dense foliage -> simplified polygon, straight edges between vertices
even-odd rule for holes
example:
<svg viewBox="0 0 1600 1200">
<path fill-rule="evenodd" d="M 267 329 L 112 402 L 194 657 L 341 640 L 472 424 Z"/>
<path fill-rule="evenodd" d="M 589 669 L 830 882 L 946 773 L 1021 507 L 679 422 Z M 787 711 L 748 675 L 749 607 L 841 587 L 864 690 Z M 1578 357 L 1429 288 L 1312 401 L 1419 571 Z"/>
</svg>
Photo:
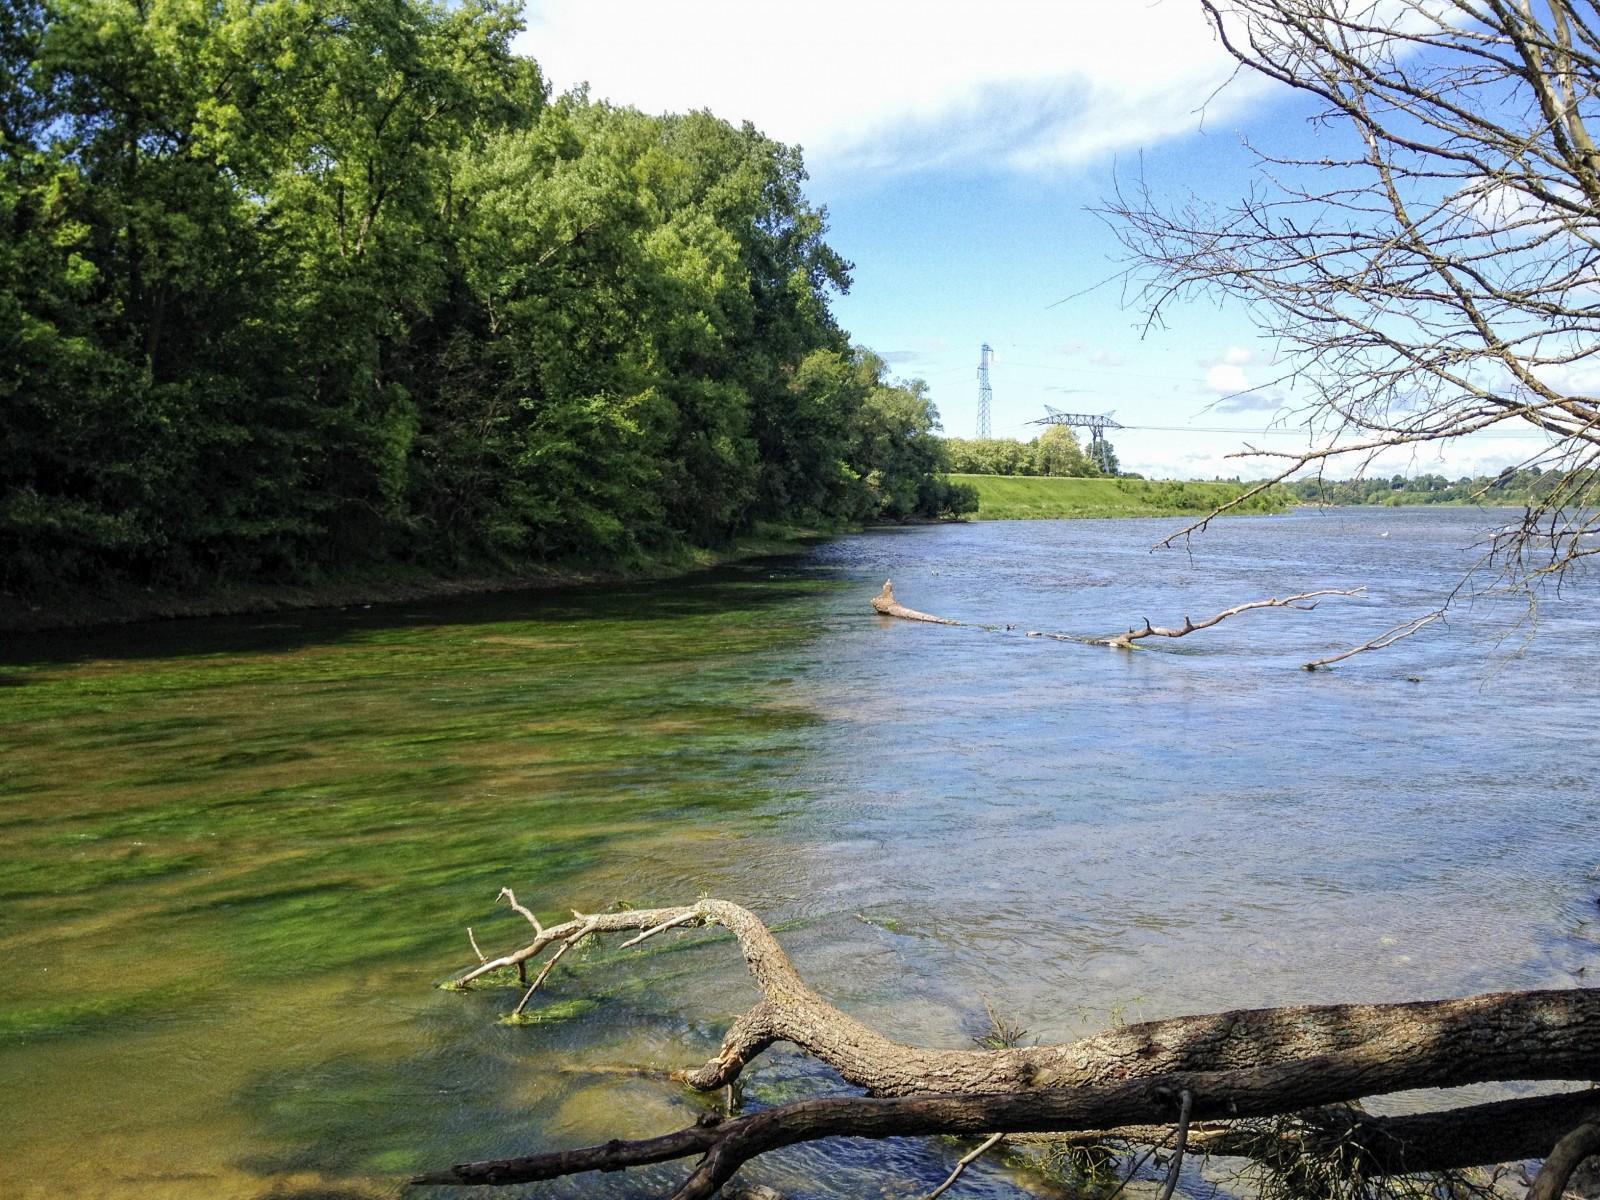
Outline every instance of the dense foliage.
<svg viewBox="0 0 1600 1200">
<path fill-rule="evenodd" d="M 1546 471 L 1537 466 L 1529 468 L 1508 468 L 1496 476 L 1461 477 L 1453 480 L 1437 474 L 1339 480 L 1312 478 L 1294 480 L 1284 484 L 1300 502 L 1345 505 L 1481 504 L 1487 506 L 1539 506 L 1560 490 L 1572 488 L 1573 482 L 1558 471 Z"/>
<path fill-rule="evenodd" d="M 829 295 L 848 287 L 848 265 L 824 242 L 825 213 L 806 202 L 799 152 L 704 113 L 653 117 L 571 95 L 551 101 L 534 62 L 511 52 L 520 4 L 502 0 L 0 0 L 0 588 L 25 589 L 103 579 L 180 585 L 211 579 L 304 576 L 381 560 L 451 567 L 571 558 L 617 560 L 726 539 L 763 518 L 826 522 L 939 514 L 971 502 L 942 481 L 936 414 L 919 385 L 891 382 L 881 361 L 851 347 L 829 311 Z"/>
<path fill-rule="evenodd" d="M 951 471 L 959 473 L 1012 476 L 1096 477 L 1105 474 L 1115 475 L 1119 473 L 1114 452 L 1106 443 L 1111 470 L 1107 473 L 1085 453 L 1071 428 L 1063 425 L 1051 425 L 1032 441 L 1023 442 L 1012 439 L 945 439 Z"/>
</svg>

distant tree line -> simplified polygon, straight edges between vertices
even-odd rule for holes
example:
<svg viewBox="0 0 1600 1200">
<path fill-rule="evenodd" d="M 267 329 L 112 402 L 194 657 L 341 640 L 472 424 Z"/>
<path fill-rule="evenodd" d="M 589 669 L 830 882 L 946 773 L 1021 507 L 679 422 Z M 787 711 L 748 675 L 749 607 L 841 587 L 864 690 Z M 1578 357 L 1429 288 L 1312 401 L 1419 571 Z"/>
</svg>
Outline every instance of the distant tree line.
<svg viewBox="0 0 1600 1200">
<path fill-rule="evenodd" d="M 800 151 L 701 112 L 655 117 L 569 95 L 552 100 L 535 63 L 511 51 L 521 5 L 511 0 L 163 0 L 0 0 L 0 587 L 20 590 L 109 579 L 146 584 L 314 575 L 378 560 L 449 568 L 570 558 L 617 560 L 726 539 L 764 519 L 835 522 L 932 516 L 974 507 L 973 496 L 947 482 L 937 415 L 921 384 L 891 380 L 882 360 L 850 345 L 828 305 L 849 283 L 849 265 L 824 242 L 826 212 L 807 203 Z"/>
<path fill-rule="evenodd" d="M 1012 439 L 975 439 L 945 438 L 944 442 L 951 472 L 1011 476 L 1050 476 L 1095 477 L 1121 474 L 1114 450 L 1106 443 L 1108 471 L 1087 455 L 1070 426 L 1052 425 L 1031 441 L 1023 442 Z"/>
<path fill-rule="evenodd" d="M 1453 480 L 1438 474 L 1340 480 L 1308 478 L 1289 481 L 1284 484 L 1300 502 L 1342 505 L 1403 505 L 1453 503 L 1472 503 L 1493 506 L 1540 506 L 1562 487 L 1570 489 L 1574 483 L 1561 472 L 1534 466 L 1526 468 L 1508 468 L 1496 475 L 1463 476 Z"/>
</svg>

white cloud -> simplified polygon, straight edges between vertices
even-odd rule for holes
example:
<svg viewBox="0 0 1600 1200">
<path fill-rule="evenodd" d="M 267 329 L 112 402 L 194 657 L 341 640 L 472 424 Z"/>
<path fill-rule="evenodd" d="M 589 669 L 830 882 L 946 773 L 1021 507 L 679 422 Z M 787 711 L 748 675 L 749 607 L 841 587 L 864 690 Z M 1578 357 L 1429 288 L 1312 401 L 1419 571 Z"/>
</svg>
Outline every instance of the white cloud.
<svg viewBox="0 0 1600 1200">
<path fill-rule="evenodd" d="M 530 0 L 519 49 L 535 57 L 558 90 L 589 81 L 592 95 L 655 112 L 706 107 L 728 120 L 750 120 L 770 136 L 806 147 L 808 162 L 829 169 L 901 170 L 960 163 L 1026 170 L 1082 163 L 1191 132 L 1203 123 L 1196 106 L 1231 74 L 1231 62 L 1216 44 L 1197 4 L 1184 0 L 1137 4 L 1087 0 L 993 0 L 982 6 L 945 0 L 817 0 L 803 7 L 751 0 Z M 1204 120 L 1223 121 L 1265 89 L 1257 78 L 1241 78 L 1212 100 Z"/>
<path fill-rule="evenodd" d="M 1568 364 L 1552 364 L 1535 368 L 1534 373 L 1545 385 L 1572 395 L 1595 396 L 1600 394 L 1600 366 L 1587 361 Z"/>
<path fill-rule="evenodd" d="M 1251 386 L 1248 377 L 1240 365 L 1228 361 L 1211 366 L 1206 372 L 1205 383 L 1207 389 L 1220 395 L 1230 395 L 1248 390 Z"/>
</svg>

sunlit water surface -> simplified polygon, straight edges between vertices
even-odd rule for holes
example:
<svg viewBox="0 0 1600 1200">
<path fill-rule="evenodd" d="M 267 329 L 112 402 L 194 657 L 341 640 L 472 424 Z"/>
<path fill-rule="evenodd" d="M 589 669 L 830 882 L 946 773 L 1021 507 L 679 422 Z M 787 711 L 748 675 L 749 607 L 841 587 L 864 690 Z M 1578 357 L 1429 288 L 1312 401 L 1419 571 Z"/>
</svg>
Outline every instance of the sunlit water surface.
<svg viewBox="0 0 1600 1200">
<path fill-rule="evenodd" d="M 1431 997 L 1488 989 L 1582 984 L 1594 964 L 1600 809 L 1594 802 L 1595 589 L 1582 581 L 1544 602 L 1530 643 L 1520 602 L 1482 602 L 1400 645 L 1324 674 L 1295 669 L 1434 606 L 1473 560 L 1480 532 L 1512 514 L 1413 509 L 1312 512 L 1220 522 L 1186 553 L 1147 550 L 1171 522 L 993 523 L 880 531 L 684 582 L 387 608 L 173 624 L 11 642 L 0 662 L 0 1148 L 6 1195 L 233 1199 L 396 1196 L 418 1167 L 675 1128 L 704 1104 L 662 1080 L 606 1069 L 700 1062 L 754 994 L 727 938 L 701 932 L 567 956 L 532 1025 L 499 1025 L 515 992 L 447 993 L 434 985 L 473 960 L 467 926 L 487 951 L 518 945 L 527 929 L 493 899 L 504 884 L 542 913 L 725 896 L 768 917 L 806 976 L 832 1001 L 902 1040 L 961 1047 L 986 1026 L 986 1004 L 1040 1041 L 1067 1039 L 1111 1022 L 1242 1005 Z M 944 1175 L 960 1146 L 847 1142 L 796 1150 L 751 1170 L 795 1197 L 917 1196 Z M 1027 630 L 1111 633 L 1146 616 L 1163 625 L 1266 595 L 1364 584 L 1367 592 L 1305 612 L 1265 610 L 1136 654 L 1026 637 Z M 829 1072 L 781 1049 L 749 1074 L 749 1105 L 839 1090 Z M 878 619 L 866 601 L 888 575 L 905 603 L 954 618 L 1016 625 L 994 633 Z M 512 1190 L 512 1194 L 620 1197 L 670 1183 L 681 1167 Z M 980 1163 L 962 1194 L 1014 1198 L 1036 1184 Z"/>
</svg>

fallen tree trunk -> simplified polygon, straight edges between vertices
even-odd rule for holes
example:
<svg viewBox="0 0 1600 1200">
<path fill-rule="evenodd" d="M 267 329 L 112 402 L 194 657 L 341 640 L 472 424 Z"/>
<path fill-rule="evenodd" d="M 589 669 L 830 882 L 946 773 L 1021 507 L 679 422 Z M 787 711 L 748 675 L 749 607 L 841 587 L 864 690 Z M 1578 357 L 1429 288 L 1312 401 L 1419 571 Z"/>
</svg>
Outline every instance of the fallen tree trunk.
<svg viewBox="0 0 1600 1200">
<path fill-rule="evenodd" d="M 996 1128 L 1009 1132 L 1057 1132 L 1083 1129 L 1100 1120 L 1139 1122 L 1178 1117 L 1182 1095 L 1189 1093 L 1193 1113 L 1204 1119 L 1246 1119 L 1277 1115 L 1299 1099 L 1348 1097 L 1367 1090 L 1359 1075 L 1325 1059 L 1251 1071 L 1178 1073 L 1071 1091 L 942 1095 L 891 1098 L 853 1097 L 799 1101 L 729 1120 L 709 1116 L 677 1133 L 639 1141 L 612 1141 L 580 1149 L 458 1165 L 412 1179 L 415 1184 L 502 1185 L 552 1179 L 587 1171 L 612 1171 L 700 1154 L 701 1159 L 684 1183 L 670 1194 L 671 1200 L 692 1200 L 712 1196 L 743 1164 L 760 1155 L 785 1146 L 832 1137 L 882 1138 L 917 1135 L 981 1134 Z M 1565 1138 L 1558 1130 L 1545 1139 L 1518 1142 L 1548 1151 Z M 1594 1114 L 1600 1107 L 1592 1100 L 1562 1110 Z M 1563 1164 L 1563 1183 L 1577 1164 Z M 1477 1155 L 1459 1154 L 1475 1163 L 1489 1161 Z"/>
<path fill-rule="evenodd" d="M 1376 1118 L 1348 1110 L 1316 1110 L 1394 1091 L 1512 1080 L 1588 1082 L 1600 1076 L 1600 992 L 1580 989 L 1502 993 L 1411 1003 L 1301 1006 L 1186 1016 L 1112 1029 L 1074 1043 L 982 1051 L 926 1049 L 894 1042 L 830 1005 L 805 983 L 766 926 L 746 908 L 713 898 L 674 908 L 580 915 L 561 925 L 542 926 L 504 893 L 537 929 L 533 942 L 462 974 L 461 987 L 497 968 L 519 968 L 552 945 L 559 954 L 585 936 L 633 932 L 626 946 L 674 929 L 719 925 L 734 934 L 761 998 L 732 1024 L 715 1058 L 678 1076 L 691 1087 L 709 1091 L 731 1083 L 752 1059 L 778 1040 L 792 1043 L 823 1061 L 871 1097 L 801 1102 L 726 1121 L 709 1120 L 662 1137 L 455 1167 L 418 1177 L 428 1183 L 512 1183 L 702 1155 L 701 1161 L 674 1198 L 710 1196 L 748 1159 L 780 1146 L 826 1137 L 1093 1131 L 1138 1141 L 1150 1123 L 1173 1120 L 1184 1091 L 1193 1099 L 1193 1120 L 1230 1123 L 1192 1131 L 1190 1146 L 1272 1161 L 1274 1155 L 1341 1153 L 1365 1174 L 1412 1172 L 1545 1153 L 1571 1129 L 1595 1117 L 1600 1092 L 1520 1100 L 1417 1117 Z M 1245 1119 L 1300 1114 L 1294 1131 L 1264 1131 L 1236 1125 Z M 522 998 L 526 1005 L 548 968 Z"/>
</svg>

